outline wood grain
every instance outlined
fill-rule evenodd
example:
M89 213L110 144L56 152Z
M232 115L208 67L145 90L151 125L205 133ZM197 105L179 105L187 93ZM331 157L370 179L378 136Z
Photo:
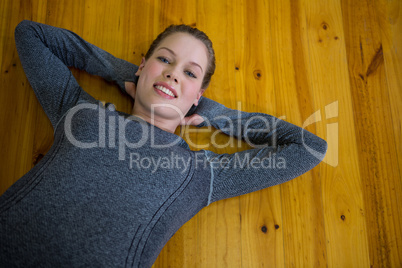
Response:
M344 27L348 53L349 73L353 103L355 110L355 118L357 133L357 141L362 182L364 186L363 191L365 202L367 223L369 227L368 233L370 256L370 261L374 266L385 267L397 267L402 261L400 254L401 246L401 210L398 204L401 200L401 177L395 140L391 108L385 69L383 42L380 25L378 19L386 14L377 13L377 8L374 1L360 1L352 4L345 1L343 5L344 15ZM373 19L369 20L364 20L366 13ZM388 55L390 49L387 44Z
M242 196L216 202L205 208L179 230L165 246L154 265L160 267L402 267L402 142L402 75L402 2L398 0L368 0L356 1L334 0L287 0L183 1L164 0L68 1L42 0L20 1L4 0L0 2L0 79L2 87L0 97L0 194L34 166L46 154L53 142L52 128L37 100L24 74L16 52L14 37L15 26L24 18L72 30L87 40L117 56L138 64L154 38L168 25L182 23L193 25L205 31L212 39L217 57L216 73L205 95L229 107L246 111L269 113L301 126L327 140L330 146L325 160L311 171L287 183ZM97 99L116 104L117 109L129 113L133 102L112 84L73 68L73 73L83 88ZM245 144L234 141L224 135L213 136L220 146L210 145L211 132L200 132L193 128L182 128L181 133L193 150L208 149L221 153L230 153L248 148Z

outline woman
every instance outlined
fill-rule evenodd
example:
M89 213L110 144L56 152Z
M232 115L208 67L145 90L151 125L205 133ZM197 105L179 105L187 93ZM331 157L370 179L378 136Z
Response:
M26 74L36 95L54 128L54 144L44 158L0 197L0 266L119 266L150 267L165 244L178 229L204 207L215 201L247 193L285 182L308 171L321 161L326 151L326 142L307 131L269 115L236 111L201 96L208 85L215 68L214 54L211 43L204 33L187 26L171 26L155 40L139 67L117 58L88 43L70 31L24 20L17 26L15 34L18 53ZM173 133L179 124L190 124L200 126L213 126L227 134L245 140L256 148L229 155L220 155L210 151L191 151L185 141ZM132 115L116 111L112 104L103 105L80 88L67 66L73 66L115 82L135 99Z

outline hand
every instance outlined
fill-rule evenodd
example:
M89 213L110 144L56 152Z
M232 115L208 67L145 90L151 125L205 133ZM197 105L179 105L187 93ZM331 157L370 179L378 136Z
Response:
M128 94L135 100L136 86L133 82L125 81L125 89Z
M181 125L191 125L196 126L204 122L204 120L201 116L197 114L193 114L193 115L186 117L183 118L180 124Z

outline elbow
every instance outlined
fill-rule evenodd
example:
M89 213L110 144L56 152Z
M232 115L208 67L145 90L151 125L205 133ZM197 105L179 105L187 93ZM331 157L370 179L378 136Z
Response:
M32 21L26 20L22 20L16 27L14 33L14 35L17 46L19 42L25 38L27 38L27 33L32 29L33 23Z
M306 136L303 140L303 144L301 145L303 146L306 153L310 154L316 163L317 164L321 162L324 158L327 152L328 146L327 142L323 139L313 134L310 134L306 140Z
M28 20L24 20L19 23L18 24L15 29L15 36L18 36L24 33L29 26L30 28L30 25L32 22Z
M327 142L323 139L319 137L317 137L313 144L313 146L305 148L316 158L317 158L318 162L317 164L323 160L327 152L328 146Z
M322 159L320 160L321 162L324 158L327 152L328 148L328 143L323 139L319 138L320 140L320 142L321 146L320 146L322 154Z

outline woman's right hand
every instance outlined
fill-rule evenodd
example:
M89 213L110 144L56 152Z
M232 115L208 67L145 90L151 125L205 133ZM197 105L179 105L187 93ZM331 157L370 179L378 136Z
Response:
M133 82L125 81L125 89L128 94L135 100L136 86Z

